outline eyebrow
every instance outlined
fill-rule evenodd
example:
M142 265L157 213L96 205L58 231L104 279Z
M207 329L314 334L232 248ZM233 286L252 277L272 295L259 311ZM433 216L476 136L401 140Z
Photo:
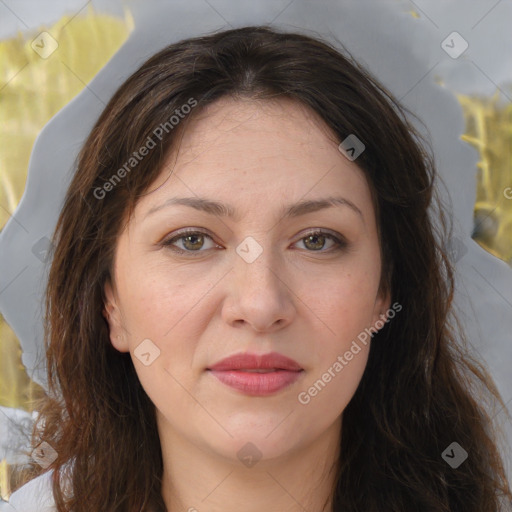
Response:
M154 213L172 205L184 205L206 213L217 216L230 218L234 220L238 219L235 209L232 206L209 199L197 197L168 198L164 203L150 209L146 214L145 218ZM294 204L284 206L280 214L280 218L293 218L324 209L339 206L347 206L360 216L364 224L364 217L360 209L351 201L342 197L329 197L325 198L312 200L304 200Z

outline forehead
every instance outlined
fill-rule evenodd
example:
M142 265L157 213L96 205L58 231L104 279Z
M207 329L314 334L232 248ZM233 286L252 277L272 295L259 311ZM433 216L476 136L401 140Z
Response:
M255 140L271 136L291 144L309 145L314 144L324 148L327 144L337 146L336 137L323 121L318 114L308 107L296 101L286 98L267 100L243 99L234 99L227 97L223 97L201 110L192 120L181 142L181 147L185 150L193 151L202 146L209 146L213 144L220 149L225 144L231 144L235 136L251 137ZM281 151L286 148L280 147Z
M336 136L316 113L307 107L291 99L263 100L232 99L224 97L197 113L184 130L181 139L165 161L162 171L150 188L151 193L143 197L136 209L147 211L157 203L171 196L194 196L207 197L244 207L249 199L270 207L284 197L290 200L310 199L342 192L361 203L361 208L371 209L371 195L363 171L340 153Z

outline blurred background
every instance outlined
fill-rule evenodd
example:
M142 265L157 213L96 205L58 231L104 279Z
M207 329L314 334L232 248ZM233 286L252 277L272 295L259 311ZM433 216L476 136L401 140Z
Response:
M35 0L0 1L0 154L0 231L13 214L24 191L30 154L36 137L47 122L82 90L120 47L135 27L129 4L120 0L39 2ZM436 81L454 92L464 112L465 132L462 138L479 151L479 157L473 237L483 248L512 266L512 68L508 67L508 75L501 69L510 64L497 54L493 76L482 70L486 77L484 86L447 74L436 75ZM7 499L13 489L12 472L17 463L12 435L5 426L13 418L9 408L17 409L17 420L30 419L34 409L33 401L44 393L43 389L29 378L21 361L21 348L15 334L0 314L0 497ZM455 15L462 1L435 1L411 2L396 0L396 9L408 12L411 17L435 19L441 3L444 16ZM502 2L482 2L481 15L487 15ZM512 27L512 16L504 21ZM51 57L58 52L58 60Z
M0 231L15 210L24 191L30 154L37 136L47 122L81 91L125 41L133 28L133 20L127 7L118 2L106 2L93 6L91 2L81 6L72 6L73 2L56 1L50 2L25 1L21 2L0 2L0 145ZM23 463L16 452L27 447L15 437L25 438L31 424L29 420L34 407L34 401L44 393L43 389L29 378L21 360L21 349L19 341L0 313L0 497L7 499L13 488L12 475L17 464ZM42 58L30 44L43 30L59 41L58 51L60 59ZM50 50L49 40L40 39L34 45L37 51ZM12 419L27 427L20 433L13 426ZM22 409L27 416L18 411L13 419L12 411L6 408Z

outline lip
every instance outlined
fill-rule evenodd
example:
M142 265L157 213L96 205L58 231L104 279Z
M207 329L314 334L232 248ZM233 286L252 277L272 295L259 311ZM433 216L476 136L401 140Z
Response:
M239 353L224 359L207 369L210 373L223 383L245 394L253 396L266 396L276 393L294 383L302 374L304 370L296 361L276 352L265 354ZM264 373L254 372L249 370L271 370Z
M212 370L220 370L218 371L235 370L266 369L276 369L292 371L299 371L303 368L294 360L276 352L272 352L265 354L243 353L235 354L220 361L207 369Z

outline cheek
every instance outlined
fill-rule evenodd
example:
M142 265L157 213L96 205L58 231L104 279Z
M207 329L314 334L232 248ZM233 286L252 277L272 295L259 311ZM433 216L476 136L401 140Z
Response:
M323 286L309 288L308 302L314 305L314 312L321 321L316 323L321 327L310 345L316 361L302 387L298 396L298 402L317 418L322 418L326 425L336 416L342 413L356 391L366 366L370 345L370 330L378 286L375 277L369 278L364 274L339 273L337 278L322 282Z
M300 290L297 294L318 319L319 339L323 340L321 347L323 352L331 354L343 348L348 344L364 329L371 326L378 290L379 274L365 271L353 266L353 268L342 268L327 275L318 274L300 285Z
M370 346L365 346L359 343L358 354L352 354L352 358L349 362L344 356L345 352L340 352L339 356L329 358L325 365L302 386L297 395L298 411L300 415L303 432L317 433L325 430L342 414L357 390L366 366Z
M315 297L315 304L318 304L316 311L325 327L312 345L316 353L318 363L311 373L311 382L319 379L328 384L331 389L336 388L342 389L344 396L354 391L366 365L370 341L369 330L371 326L375 296L368 292L373 290L365 290L364 283L352 283L344 281L345 286L334 285L322 296Z
M127 278L120 289L123 294L123 309L127 326L131 333L148 337L150 333L156 338L164 342L173 337L173 333L195 327L189 322L189 316L192 311L201 301L212 286L212 278L205 273L189 272L190 269L170 268L160 264L138 265L134 263L125 267L124 274Z
M128 276L119 286L120 294L123 298L122 306L125 325L128 332L130 351L140 382L157 407L164 407L171 396L174 404L184 407L190 404L184 389L194 389L198 375L190 369L196 365L195 359L198 344L214 311L214 305L210 299L211 290L222 275L215 279L215 272L184 266L175 266L171 269L169 265L155 264L136 265L136 261L120 268L119 276ZM159 350L158 356L150 366L144 366L137 358L137 348L144 339L150 339Z
M315 410L313 416L324 419L327 425L332 418L342 413L356 391L365 369L368 357L371 337L369 329L372 325L378 286L379 274L354 266L351 270L345 269L326 279L316 279L313 286L304 287L302 296L317 318L318 331L311 345L317 363L310 370L310 376L304 383L297 398L299 403L310 411Z
M193 388L196 376L191 370L198 339L197 315L193 315L196 309L200 310L201 300L209 286L205 279L183 279L183 272L171 272L159 266L147 266L138 267L134 265L130 268L126 268L126 275L130 277L124 281L120 294L124 292L122 305L125 323L128 332L131 356L140 382L157 409L166 410L172 401L174 410L186 410L190 405L190 397L184 390ZM158 355L150 365L146 366L137 358L138 348L142 340L150 339L158 350Z

